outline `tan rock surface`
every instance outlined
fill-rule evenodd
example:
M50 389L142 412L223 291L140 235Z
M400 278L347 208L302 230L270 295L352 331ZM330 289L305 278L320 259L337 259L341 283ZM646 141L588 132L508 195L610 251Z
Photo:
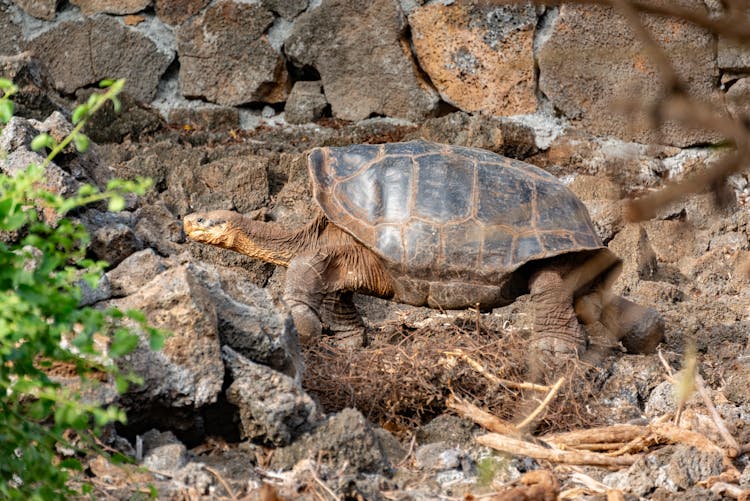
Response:
M447 5L436 3L414 9L409 17L414 46L421 66L429 76L444 100L467 112L482 112L497 116L530 113L536 110L533 43L536 14L532 5L488 7L464 0Z

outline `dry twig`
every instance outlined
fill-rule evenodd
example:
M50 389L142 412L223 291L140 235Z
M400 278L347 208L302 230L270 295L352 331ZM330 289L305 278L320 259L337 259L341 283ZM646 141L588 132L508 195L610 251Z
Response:
M555 396L564 382L565 382L565 378L561 377L550 390L546 397L534 411L530 414L520 423L516 427L522 430L534 422L537 418L549 404Z
M551 449L527 442L495 433L489 433L477 438L477 442L481 444L503 452L531 457L540 460L545 460L557 463L577 465L588 465L610 467L619 467L630 466L641 456L633 455L614 457L608 455L591 452L575 451L565 451L557 449Z

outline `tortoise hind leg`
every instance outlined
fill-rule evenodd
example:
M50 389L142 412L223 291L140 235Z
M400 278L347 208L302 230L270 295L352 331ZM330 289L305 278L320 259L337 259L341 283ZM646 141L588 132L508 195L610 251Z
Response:
M365 326L353 302L353 293L350 291L336 291L325 296L321 306L321 318L325 327L336 337L338 344L347 347L354 348L366 345L366 335Z
M534 334L532 340L532 349L535 353L543 356L544 361L557 365L556 361L562 361L582 355L586 348L586 335L579 323L573 305L573 293L562 278L560 271L554 268L547 268L534 273L529 281L532 302L534 306Z

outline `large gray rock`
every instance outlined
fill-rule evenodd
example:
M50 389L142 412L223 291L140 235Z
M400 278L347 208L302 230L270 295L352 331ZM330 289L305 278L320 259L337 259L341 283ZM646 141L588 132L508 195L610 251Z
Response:
M700 130L672 122L667 122L657 129L653 129L647 114L641 112L631 113L626 111L633 107L648 106L663 98L659 71L652 63L647 52L626 21L610 8L585 5L565 4L560 7L559 13L545 34L538 55L540 89L558 109L592 134L609 134L627 140L684 146L718 139L715 132ZM662 47L685 82L692 96L708 101L716 90L719 74L715 56L716 46L715 38L709 33L687 22L657 17L645 17L646 26ZM704 3L699 0L684 0L684 5L705 11Z
M703 452L694 447L680 444L681 445L670 445L642 457L626 470L610 474L603 479L604 483L610 487L631 493L637 496L646 496L653 492L655 488L661 488L673 493L691 488L698 482L720 474L722 470L722 452Z
M284 101L287 94L287 75L284 61L263 35L273 22L274 15L260 4L221 0L208 8L200 14L178 27L177 34L180 69L179 77L182 94L187 97L200 97L212 102L225 105L238 105L255 101L275 103Z
M27 47L34 51L47 67L57 89L67 94L73 94L77 89L96 83L105 78L119 77L127 79L126 92L145 102L150 102L155 96L159 80L173 59L174 54L160 48L145 35L108 16L98 16L91 18L62 22L28 42ZM75 47L77 50L60 50L60 47Z
M16 21L16 16L12 15L18 10L18 7L4 3L0 3L0 33L3 33L0 37L0 55L9 56L18 54L21 50L23 39L21 27Z
M106 274L110 287L112 296L117 297L127 296L136 292L147 283L163 272L168 268L168 264L165 259L156 254L153 249L147 248L141 251L136 252L126 258L116 267Z
M234 268L219 266L203 265L198 274L210 293L218 313L217 319L221 346L226 346L253 362L265 365L298 381L302 380L303 366L297 334L289 311L281 304L275 302L267 289L259 287L248 280Z
M349 120L362 120L373 114L416 120L420 120L434 111L439 101L437 93L422 79L411 57L404 34L406 23L397 0L324 0L319 7L309 10L298 17L292 33L284 45L285 53L299 66L312 65L320 74L326 96L331 105L334 116Z
M388 473L391 467L379 438L370 424L359 411L347 408L336 414L332 415L312 432L301 437L293 444L275 451L270 464L271 468L290 469L301 460L309 458L317 458L319 454L323 454L324 461L334 471L350 473Z
M221 360L216 307L208 289L197 276L198 270L196 265L188 264L170 269L160 274L134 294L121 299L114 300L109 303L122 310L137 309L143 311L151 325L170 332L161 351L153 353L145 343L121 360L126 370L131 370L143 378L143 384L130 389L123 399L132 407L133 402L159 404L166 407L200 407L214 402L221 390L224 377L224 366Z
M447 3L435 2L412 10L409 17L414 47L422 69L426 72L444 100L464 111L485 113L497 116L530 113L537 109L533 45L537 15L532 4L504 5L483 4L466 0Z
M269 443L280 446L289 444L300 435L313 429L320 416L317 406L313 400L293 379L266 366L252 362L227 346L222 346L222 353L233 380L226 392L227 400L238 407L241 424L241 433L244 438Z

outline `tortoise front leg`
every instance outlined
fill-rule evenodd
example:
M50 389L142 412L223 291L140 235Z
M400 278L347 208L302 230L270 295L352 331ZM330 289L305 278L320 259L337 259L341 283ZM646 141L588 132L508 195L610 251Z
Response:
M573 305L573 293L565 283L559 270L551 268L540 270L532 275L530 281L531 300L534 306L534 334L532 340L532 349L534 353L542 356L544 362L558 365L568 359L582 355L586 348L586 334L579 324Z
M319 338L322 330L322 326L320 312L321 304L328 288L324 280L325 271L329 264L329 260L327 256L317 253L301 254L291 260L288 268L284 298L290 308L294 323L302 343L308 343Z
M337 339L339 345L354 348L363 347L366 343L366 335L365 326L360 315L355 306L353 300L353 293L350 291L336 291L325 296L321 306L321 317L324 325Z

